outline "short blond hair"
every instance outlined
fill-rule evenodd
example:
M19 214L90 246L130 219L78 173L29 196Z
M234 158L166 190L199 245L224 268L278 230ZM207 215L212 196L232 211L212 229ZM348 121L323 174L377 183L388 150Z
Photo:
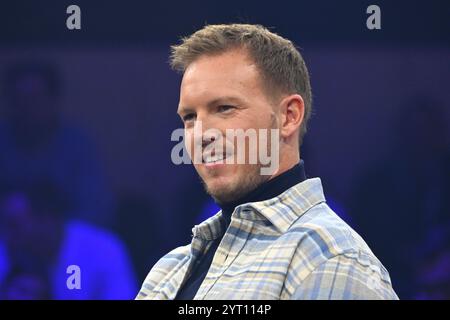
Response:
M261 25L241 24L221 24L219 25L208 25L189 36L181 39L181 43L171 47L170 64L173 69L183 73L190 64L201 56L220 54L232 49L245 48L256 64L263 78L263 84L269 96L279 94L300 94L304 100L305 110L304 118L300 128L300 142L307 130L307 123L312 113L312 96L308 70L301 54L292 42L270 31Z

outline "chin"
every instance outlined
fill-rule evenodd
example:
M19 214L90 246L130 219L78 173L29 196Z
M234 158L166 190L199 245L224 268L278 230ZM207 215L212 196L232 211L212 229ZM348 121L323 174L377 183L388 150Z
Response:
M212 177L205 181L206 186L209 193L214 194L218 194L227 193L231 190L234 189L233 186L232 179L229 178L231 177Z
M229 170L210 170L202 171L204 170L197 171L203 173L200 177L201 177L207 193L214 198L215 201L219 203L224 203L236 200L251 191L263 182L262 176L259 175L259 167L255 167L243 168L239 170L235 167L229 167Z
M218 177L216 178L211 178L206 182L204 182L206 191L209 195L213 197L216 202L222 203L234 200L235 194L237 189L233 179L230 179L230 177Z

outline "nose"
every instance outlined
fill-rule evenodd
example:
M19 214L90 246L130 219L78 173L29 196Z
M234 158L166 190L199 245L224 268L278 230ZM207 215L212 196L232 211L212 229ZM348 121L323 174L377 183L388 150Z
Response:
M194 124L194 141L196 145L201 145L202 149L206 147L212 143L219 140L221 133L220 129L216 125L218 124L210 119L206 116L198 114L196 120Z
M207 131L203 133L201 139L201 144L203 149L207 147L208 145L212 144L217 140L218 140L217 134L211 134L211 133Z

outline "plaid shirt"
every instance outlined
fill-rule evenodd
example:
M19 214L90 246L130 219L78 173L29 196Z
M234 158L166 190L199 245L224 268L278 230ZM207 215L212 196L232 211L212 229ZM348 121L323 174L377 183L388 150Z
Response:
M193 238L190 245L177 248L160 259L148 274L136 299L174 299L178 291L204 253L209 249L213 240L218 238L225 232L206 277L196 294L195 299L372 299L398 299L391 285L389 274L359 235L334 213L326 204L320 178L312 178L304 181L287 190L275 198L263 201L243 204L235 208L229 227L225 231L220 211L214 216L193 228Z

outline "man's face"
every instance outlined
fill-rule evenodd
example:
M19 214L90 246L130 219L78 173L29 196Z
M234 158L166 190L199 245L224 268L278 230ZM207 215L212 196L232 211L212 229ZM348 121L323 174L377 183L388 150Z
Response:
M249 163L249 154L258 151L261 145L251 148L247 138L245 142L245 164L236 164L237 139L226 139L226 129L256 129L258 139L261 132L257 129L271 129L279 127L278 118L278 109L267 96L262 85L262 78L255 64L248 56L246 50L231 50L219 55L207 56L202 56L189 65L184 74L181 85L179 107L178 112L185 125L185 139L191 159L195 157L195 145L203 145L201 161L197 164L194 160L194 165L204 184L208 193L220 203L233 201L253 190L259 185L271 177L260 173L261 166L260 161ZM211 154L211 149L205 151L205 147L220 142L224 146L231 143L234 147L233 154L223 152L223 155ZM221 136L209 136L204 132L210 129L217 129ZM213 159L219 159L223 156L227 158L234 157L233 163L228 165L224 159L218 163ZM199 139L193 133L200 128L202 134ZM265 145L266 150L270 150L270 146Z

